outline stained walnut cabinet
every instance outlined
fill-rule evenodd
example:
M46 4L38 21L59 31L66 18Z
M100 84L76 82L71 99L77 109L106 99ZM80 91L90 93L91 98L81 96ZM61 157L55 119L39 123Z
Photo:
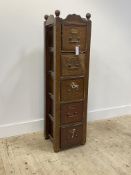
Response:
M86 141L87 110L88 85L89 69L90 40L91 36L91 22L90 17L92 16L88 13L86 14L86 18L82 18L78 15L75 14L69 15L64 19L60 18L60 11L56 10L55 13L56 16L50 15L51 16L45 15L44 29L45 47L45 58L44 56L45 64L45 126L45 130L44 134L46 139L50 138L53 144L54 150L56 153L60 150L84 144Z

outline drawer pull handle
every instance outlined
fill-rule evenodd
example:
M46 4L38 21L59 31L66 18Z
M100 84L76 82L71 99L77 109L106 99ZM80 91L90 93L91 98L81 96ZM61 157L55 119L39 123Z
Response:
M72 40L68 42L72 43L79 43L79 41L77 40Z
M66 116L68 117L72 117L74 116L69 113L67 113Z
M73 65L69 64L67 65L68 67L68 69L78 69L80 66L78 63L74 65L72 64Z
M71 30L71 34L77 34L78 32L78 30L73 28Z
M77 68L81 66L78 64L75 65Z
M74 112L74 115L78 115L78 112Z
M66 67L69 69L76 69L80 68L80 62L77 60L72 60L74 59L70 60L66 63Z
M77 116L78 114L78 112L74 112L74 115L73 115L69 113L68 112L66 116L72 118Z
M69 39L69 43L79 43L80 42L80 38L76 38L70 37Z
M72 68L71 64L68 64L68 68Z
M73 105L68 108L70 109L76 109L78 107L75 105Z

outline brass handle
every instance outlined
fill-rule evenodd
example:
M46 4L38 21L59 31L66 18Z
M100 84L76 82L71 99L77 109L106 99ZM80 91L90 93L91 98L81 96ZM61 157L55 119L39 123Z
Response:
M73 115L69 113L65 114L68 115L66 116L72 118L77 116L78 114L78 112L74 112L74 114Z
M74 112L74 115L78 115L78 112Z
M67 117L71 117L70 118L74 117L74 116L68 113L67 112Z
M73 28L71 30L71 34L77 34L78 32L78 30Z
M71 65L70 63L67 65L69 69L76 69L80 67L80 65L78 63L74 65Z
M69 39L69 43L79 43L80 42L80 38L76 38L70 37Z
M68 108L71 109L76 109L77 107L77 105L72 105Z

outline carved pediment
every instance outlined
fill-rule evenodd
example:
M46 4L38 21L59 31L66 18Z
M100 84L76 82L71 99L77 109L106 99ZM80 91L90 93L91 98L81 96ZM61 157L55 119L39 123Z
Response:
M73 23L85 23L86 21L86 19L85 18L81 18L81 16L79 15L73 14L71 14L67 16L64 20L64 22L71 23L72 23L73 20Z

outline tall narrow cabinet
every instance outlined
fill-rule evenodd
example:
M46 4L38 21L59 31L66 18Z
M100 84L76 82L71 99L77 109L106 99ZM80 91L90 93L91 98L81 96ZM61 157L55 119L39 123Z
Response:
M91 32L91 22L90 18L91 16L88 12L85 19L80 16L75 14L70 14L64 19L60 18L60 11L56 10L55 15L45 15L44 29L45 47L45 58L44 56L45 64L45 108L44 133L46 139L51 139L55 152L65 149L80 145L85 144L86 140L87 116L87 105L88 89L89 67L90 44Z

